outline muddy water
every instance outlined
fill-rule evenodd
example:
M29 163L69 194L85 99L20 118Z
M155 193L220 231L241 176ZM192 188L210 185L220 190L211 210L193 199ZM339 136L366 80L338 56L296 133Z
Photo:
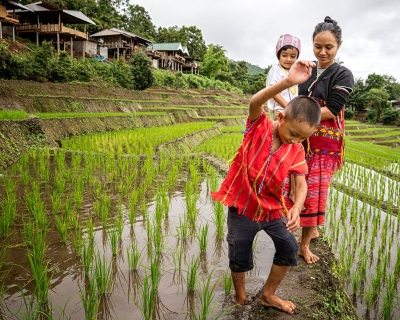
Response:
M329 201L327 207L328 209L325 232L331 243L332 249L338 261L343 265L350 261L350 269L347 275L347 290L362 319L384 319L382 314L388 290L387 281L389 276L394 276L394 298L391 307L391 319L400 319L400 275L394 273L396 263L399 263L400 255L399 225L400 219L396 217L331 188ZM366 293L372 290L373 282L377 275L379 267L383 272L383 276L371 310L367 310ZM352 280L355 274L359 273L366 259L366 276L360 283L359 288L356 293L353 288ZM376 224L376 233L374 234L374 224Z
M169 192L170 198L170 208L168 218L164 219L162 226L165 243L159 268L161 276L156 306L157 319L191 319L193 314L198 313L199 303L199 292L207 277L212 274L212 283L222 279L224 272L228 269L227 246L225 239L216 239L216 230L213 220L214 209L207 186L207 177L204 175L199 184L200 196L197 203L198 215L198 226L209 224L207 253L200 254L198 238L192 237L187 239L184 246L177 236L177 229L180 218L184 216L186 211L185 198L185 185L188 175L184 168L180 173L177 182ZM116 220L118 204L124 215L124 226L117 256L113 258L107 233L101 223L100 217L93 215L95 246L95 250L106 257L111 264L113 281L112 292L101 299L98 319L143 319L140 311L143 280L150 264L150 259L148 255L146 222L141 213L139 206L135 224L131 227L129 223L129 200L120 199L115 182L107 183L107 192L111 195L110 225ZM50 196L55 189L53 180L46 184L37 173L37 165L29 162L23 170L31 170L31 178L40 180L41 198L46 204L50 226L46 239L47 246L46 259L49 269L48 277L50 281L49 299L54 319L62 319L66 316L72 319L85 319L78 287L85 288L85 279L81 260L73 244L74 232L70 227L67 243L63 244L52 220L52 209ZM3 246L9 246L6 252L5 265L1 271L7 291L3 297L2 314L12 319L20 319L28 313L27 304L32 300L35 305L32 293L35 288L22 235L22 224L21 215L28 216L24 198L25 191L30 189L30 185L24 185L20 172L15 174L14 180L17 184L17 215L8 238L3 240ZM248 274L249 278L266 278L270 269L274 252L273 243L266 234L260 232L255 250L255 269ZM93 213L94 200L93 191L86 181L82 207L78 210L74 209L74 214L79 214L80 224L83 228L82 233L83 238L88 238L87 221L89 212ZM200 281L196 295L188 295L185 282L187 266L192 257L199 257L200 263L198 273ZM138 272L129 271L126 250L133 243L137 244L143 255ZM213 307L215 316L222 311L224 302L232 297L225 297L221 280L216 288ZM156 203L154 199L155 189L162 181L161 177L146 193L147 210L150 217L154 217ZM184 247L182 267L179 271L173 262L179 246ZM73 181L68 184L62 199L72 195ZM52 159L47 162L53 175L58 165ZM104 170L93 170L100 180L107 181L102 175ZM4 200L4 186L0 181L0 194ZM66 170L72 170L69 162ZM79 176L80 172L71 174Z

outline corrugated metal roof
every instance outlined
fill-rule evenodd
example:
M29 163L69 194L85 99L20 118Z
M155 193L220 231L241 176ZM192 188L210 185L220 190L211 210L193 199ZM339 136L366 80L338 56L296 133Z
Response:
M149 42L150 43L152 43L152 41L143 37L128 31L119 29L117 28L109 28L111 29L106 29L98 32L91 35L91 37L100 37L116 35L121 34L129 38L139 38Z
M81 20L89 24L96 25L96 23L94 22L88 17L80 11L74 10L63 10L63 14L64 13L71 16Z
M158 43L152 44L152 46L153 50L160 51L177 51L179 50L183 51L182 46L180 42L175 42L173 43Z
M6 1L8 2L6 3L11 4L11 8L17 7L18 8L33 12L32 10L25 6L19 3L9 0ZM10 8L8 5L7 8Z

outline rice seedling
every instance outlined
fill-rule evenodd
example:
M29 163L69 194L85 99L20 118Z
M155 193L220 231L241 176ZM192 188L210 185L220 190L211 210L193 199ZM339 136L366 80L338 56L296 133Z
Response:
M0 215L0 233L6 238L9 234L9 230L13 222L16 215L16 199L14 194L9 193L6 198L0 201L0 206L2 213L2 215Z
M389 275L387 278L386 285L386 289L383 300L382 319L387 320L392 319L393 303L395 298L396 290L396 284L394 275Z
M183 220L180 216L179 219L179 226L175 229L177 230L178 238L182 240L185 239L187 239L189 236L189 226L187 220L184 215Z
M153 320L154 316L154 311L156 300L156 293L153 289L152 285L151 276L146 274L146 275L143 280L142 288L141 293L141 302L134 301L135 303L138 307L142 314L144 320Z
M119 204L117 208L118 214L116 221L116 226L118 233L119 237L121 239L125 224L124 223L124 214L122 210L122 204Z
M137 211L137 207L136 207L138 196L138 191L135 189L134 189L131 194L130 200L130 204L129 219L131 227L134 225L136 219Z
M224 286L224 291L226 296L228 296L230 293L231 292L233 283L230 270L228 268L224 274L223 280Z
M45 254L47 250L47 246L45 243L45 234L41 232L37 232L34 237L32 247L27 247L27 254L32 274L33 279L35 280L36 286L35 293L39 304L44 304L48 302L48 288L49 284L47 274L48 269L45 260Z
M188 263L188 268L186 280L187 292L190 293L194 293L198 280L197 276L198 276L199 259L194 257L192 257L192 258L189 264Z
M142 253L143 252L140 252L137 246L137 245L134 244L133 243L131 247L127 247L126 251L127 255L128 266L130 271L137 271L140 260Z
M99 296L106 294L111 292L112 284L112 278L111 261L110 264L105 256L101 257L100 253L98 252L94 254L92 270L92 275L95 279L95 283L97 288L97 292Z
M61 238L62 243L66 244L67 238L68 227L68 223L67 219L59 217L58 215L54 215L55 220L57 228Z
M199 296L200 302L199 310L197 314L194 315L194 319L199 320L205 320L209 319L212 313L213 313L212 304L215 294L214 292L216 287L220 280L219 278L216 282L215 282L213 286L211 286L211 280L213 273L216 270L214 269L206 279L204 287L203 287ZM217 319L223 315L221 314L215 317L214 315L213 319Z
M89 282L87 287L87 291L83 288L82 288L80 283L78 283L79 291L79 296L81 300L85 315L85 319L90 320L96 320L99 308L100 301L95 278L93 277L94 278L89 278Z
M77 256L81 256L83 247L84 245L84 241L82 232L82 228L78 226L75 230L75 233L73 239L73 243L76 253Z
M207 249L207 245L208 227L209 229L208 223L200 229L200 235L198 236L199 242L200 251L201 253L205 253Z
M89 241L81 245L81 253L82 265L83 263L85 277L89 277L90 275L91 266L94 258L94 245L92 241Z
M220 202L216 202L214 208L214 216L213 220L215 224L216 228L217 236L218 239L222 239L224 236L224 229L226 217L224 212L224 208L222 204Z
M90 214L87 221L87 232L89 241L92 242L94 241L94 228L92 219L91 214Z
M176 249L175 253L174 251L173 257L174 265L175 269L180 271L182 269L183 255L183 250L182 246L178 246Z
M113 256L116 256L118 251L118 242L121 240L120 235L117 229L113 228L109 228L107 231L108 238L109 240L112 253Z

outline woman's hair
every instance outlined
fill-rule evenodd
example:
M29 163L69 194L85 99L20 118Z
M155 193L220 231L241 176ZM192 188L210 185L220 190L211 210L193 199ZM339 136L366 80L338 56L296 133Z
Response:
M324 22L319 23L315 28L313 35L313 41L315 37L315 36L320 33L324 31L330 31L335 37L338 43L340 43L342 38L342 31L340 27L338 26L336 21L332 19L328 16L326 16L324 20Z
M285 115L288 120L296 120L300 122L304 122L308 123L312 127L316 127L320 124L321 116L321 109L319 105L313 98L303 95L299 95L293 99L289 102L285 109Z

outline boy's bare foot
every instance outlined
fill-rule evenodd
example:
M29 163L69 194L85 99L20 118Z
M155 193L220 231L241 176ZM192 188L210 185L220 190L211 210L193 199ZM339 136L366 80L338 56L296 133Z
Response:
M309 248L310 247L302 247L304 248L300 248L298 255L303 257L307 264L312 264L318 261L319 259L319 257L311 252Z
M293 314L296 308L296 306L291 301L287 300L283 300L276 296L269 296L269 297L262 295L260 301L263 306L268 307L272 307L283 311L288 313L289 314Z
M244 305L248 304L247 298L245 297L241 297L235 296L234 300L233 298L234 302L235 302L240 305Z
M315 239L319 237L320 235L317 229L318 228L315 228L311 236L311 239ZM300 244L302 240L302 236L300 235L297 239L297 243L299 243Z

